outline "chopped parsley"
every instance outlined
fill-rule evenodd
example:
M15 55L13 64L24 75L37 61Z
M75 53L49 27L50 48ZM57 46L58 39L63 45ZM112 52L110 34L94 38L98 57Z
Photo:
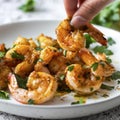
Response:
M66 58L67 52L67 50L63 50L63 54Z
M63 74L62 73L59 77L61 81L62 80L63 81L65 79L65 75Z
M93 51L96 53L104 53L109 56L114 54L113 53L111 50L109 50L107 46L97 46L93 48Z
M0 51L0 58L3 58L4 57L6 52L2 51Z
M27 78L23 78L20 76L16 74L14 74L17 81L17 83L20 88L27 89L27 85L26 87L27 82Z
M84 104L85 102L84 98L81 97L79 100L79 101L72 102L71 105L80 104Z
M91 67L93 70L93 71L97 71L96 70L98 67L98 63L96 62L94 63L93 63Z
M11 52L11 57L14 58L18 59L19 60L24 60L24 56L20 54L15 51L12 53Z
M75 68L73 67L75 66L71 65L69 66L68 67L68 71L71 71Z
M116 42L112 39L114 38L109 37L108 40L108 45L113 46L111 45L116 44Z
M88 34L84 34L84 36L86 40L86 48L89 48L90 46L90 44L95 43L93 42L97 42Z
M114 86L111 86L103 84L101 85L101 89L111 90L114 89Z
M120 79L120 71L118 71L114 72L111 76L111 79L114 80Z
M22 5L18 8L24 12L28 12L36 10L35 9L35 1L33 0L26 0L25 4Z
M30 99L28 100L28 104L34 104L34 100Z
M7 99L8 101L9 97L9 93L5 91L1 90L0 91L0 98L3 99Z

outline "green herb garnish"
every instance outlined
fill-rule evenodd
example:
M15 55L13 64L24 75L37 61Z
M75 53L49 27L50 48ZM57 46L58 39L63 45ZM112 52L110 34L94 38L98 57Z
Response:
M3 99L7 99L8 101L9 97L9 93L5 91L1 90L0 91L0 98Z
M15 51L12 53L11 52L11 57L14 58L18 59L19 60L24 60L24 56L20 54Z
M118 71L114 72L111 76L111 79L114 80L120 79L120 71Z
M0 51L0 58L3 58L4 57L6 52Z
M30 99L28 100L28 104L34 104L34 100Z
M113 55L113 52L110 50L105 46L95 46L97 47L93 48L93 51L96 53L104 53L109 56L109 55Z
M16 74L14 74L17 81L17 83L20 88L27 89L27 85L26 87L27 82L27 78L23 78L20 76Z
M89 48L90 46L90 44L95 43L93 42L97 42L88 34L84 34L84 36L86 40L86 48Z
M108 45L112 46L112 45L116 43L113 39L114 38L109 37L108 40Z
M26 0L25 4L22 5L18 8L21 10L25 12L27 12L34 11L35 7L35 1L33 0Z
M111 90L114 89L114 86L111 86L103 84L101 85L101 89Z
M71 71L75 68L73 67L75 66L71 65L69 66L68 67L68 71Z
M63 54L66 58L67 52L67 50L63 50Z
M96 70L98 67L98 63L96 62L94 63L93 63L91 67L93 70L93 71L97 71Z
M79 101L72 102L71 105L80 104L84 104L85 102L86 101L82 98L81 97Z
M61 81L62 80L63 81L65 79L65 75L63 74L62 73L59 77Z

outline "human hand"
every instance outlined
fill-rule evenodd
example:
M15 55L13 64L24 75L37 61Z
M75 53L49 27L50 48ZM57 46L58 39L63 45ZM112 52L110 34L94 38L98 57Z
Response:
M64 4L68 17L72 18L71 23L73 26L77 28L81 26L86 24L87 23L91 20L93 19L93 18L100 10L111 2L115 0L64 0Z

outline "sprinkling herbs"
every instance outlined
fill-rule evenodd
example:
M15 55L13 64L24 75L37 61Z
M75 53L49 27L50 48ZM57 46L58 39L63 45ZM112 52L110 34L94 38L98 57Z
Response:
M93 51L96 53L104 53L109 56L109 55L113 55L113 52L110 50L109 50L107 46L97 46L93 48Z
M34 104L34 100L30 99L28 100L28 104Z
M93 71L97 71L96 70L98 67L98 63L96 62L94 63L93 63L91 67L93 70Z
M111 79L114 80L120 79L120 71L118 71L114 72L111 76Z
M111 90L114 89L114 86L111 86L103 84L101 85L101 89Z
M16 74L14 74L17 81L17 83L20 88L27 89L26 82L27 84L27 79L25 78L23 78Z
M22 5L18 8L24 12L27 12L34 11L35 7L35 1L33 0L26 0L25 4Z
M85 99L81 97L79 100L79 101L72 102L71 105L79 104L83 104L87 101L83 100Z
M86 48L89 48L90 46L90 44L95 43L93 42L97 42L88 34L84 34L84 36L86 40Z
M4 57L6 52L2 51L0 51L0 58L3 58Z
M73 67L75 66L71 65L69 66L68 67L68 71L71 71L75 68Z
M0 91L0 97L1 99L5 99L8 100L9 98L9 93L5 91L1 90Z
M61 81L62 80L63 81L65 79L65 75L63 74L62 73L59 77Z
M18 59L19 60L24 60L24 56L20 54L15 51L12 53L11 52L11 57L14 58Z
M109 37L108 40L108 45L112 46L112 45L116 43L113 39L114 38Z
M63 54L66 58L67 52L67 50L63 50Z

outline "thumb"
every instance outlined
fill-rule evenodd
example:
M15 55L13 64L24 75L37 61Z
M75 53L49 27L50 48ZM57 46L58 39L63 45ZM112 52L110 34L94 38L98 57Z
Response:
M80 6L78 10L75 12L71 21L71 24L75 27L77 28L83 25L84 25L92 19L100 10L111 2L115 0L85 0Z

